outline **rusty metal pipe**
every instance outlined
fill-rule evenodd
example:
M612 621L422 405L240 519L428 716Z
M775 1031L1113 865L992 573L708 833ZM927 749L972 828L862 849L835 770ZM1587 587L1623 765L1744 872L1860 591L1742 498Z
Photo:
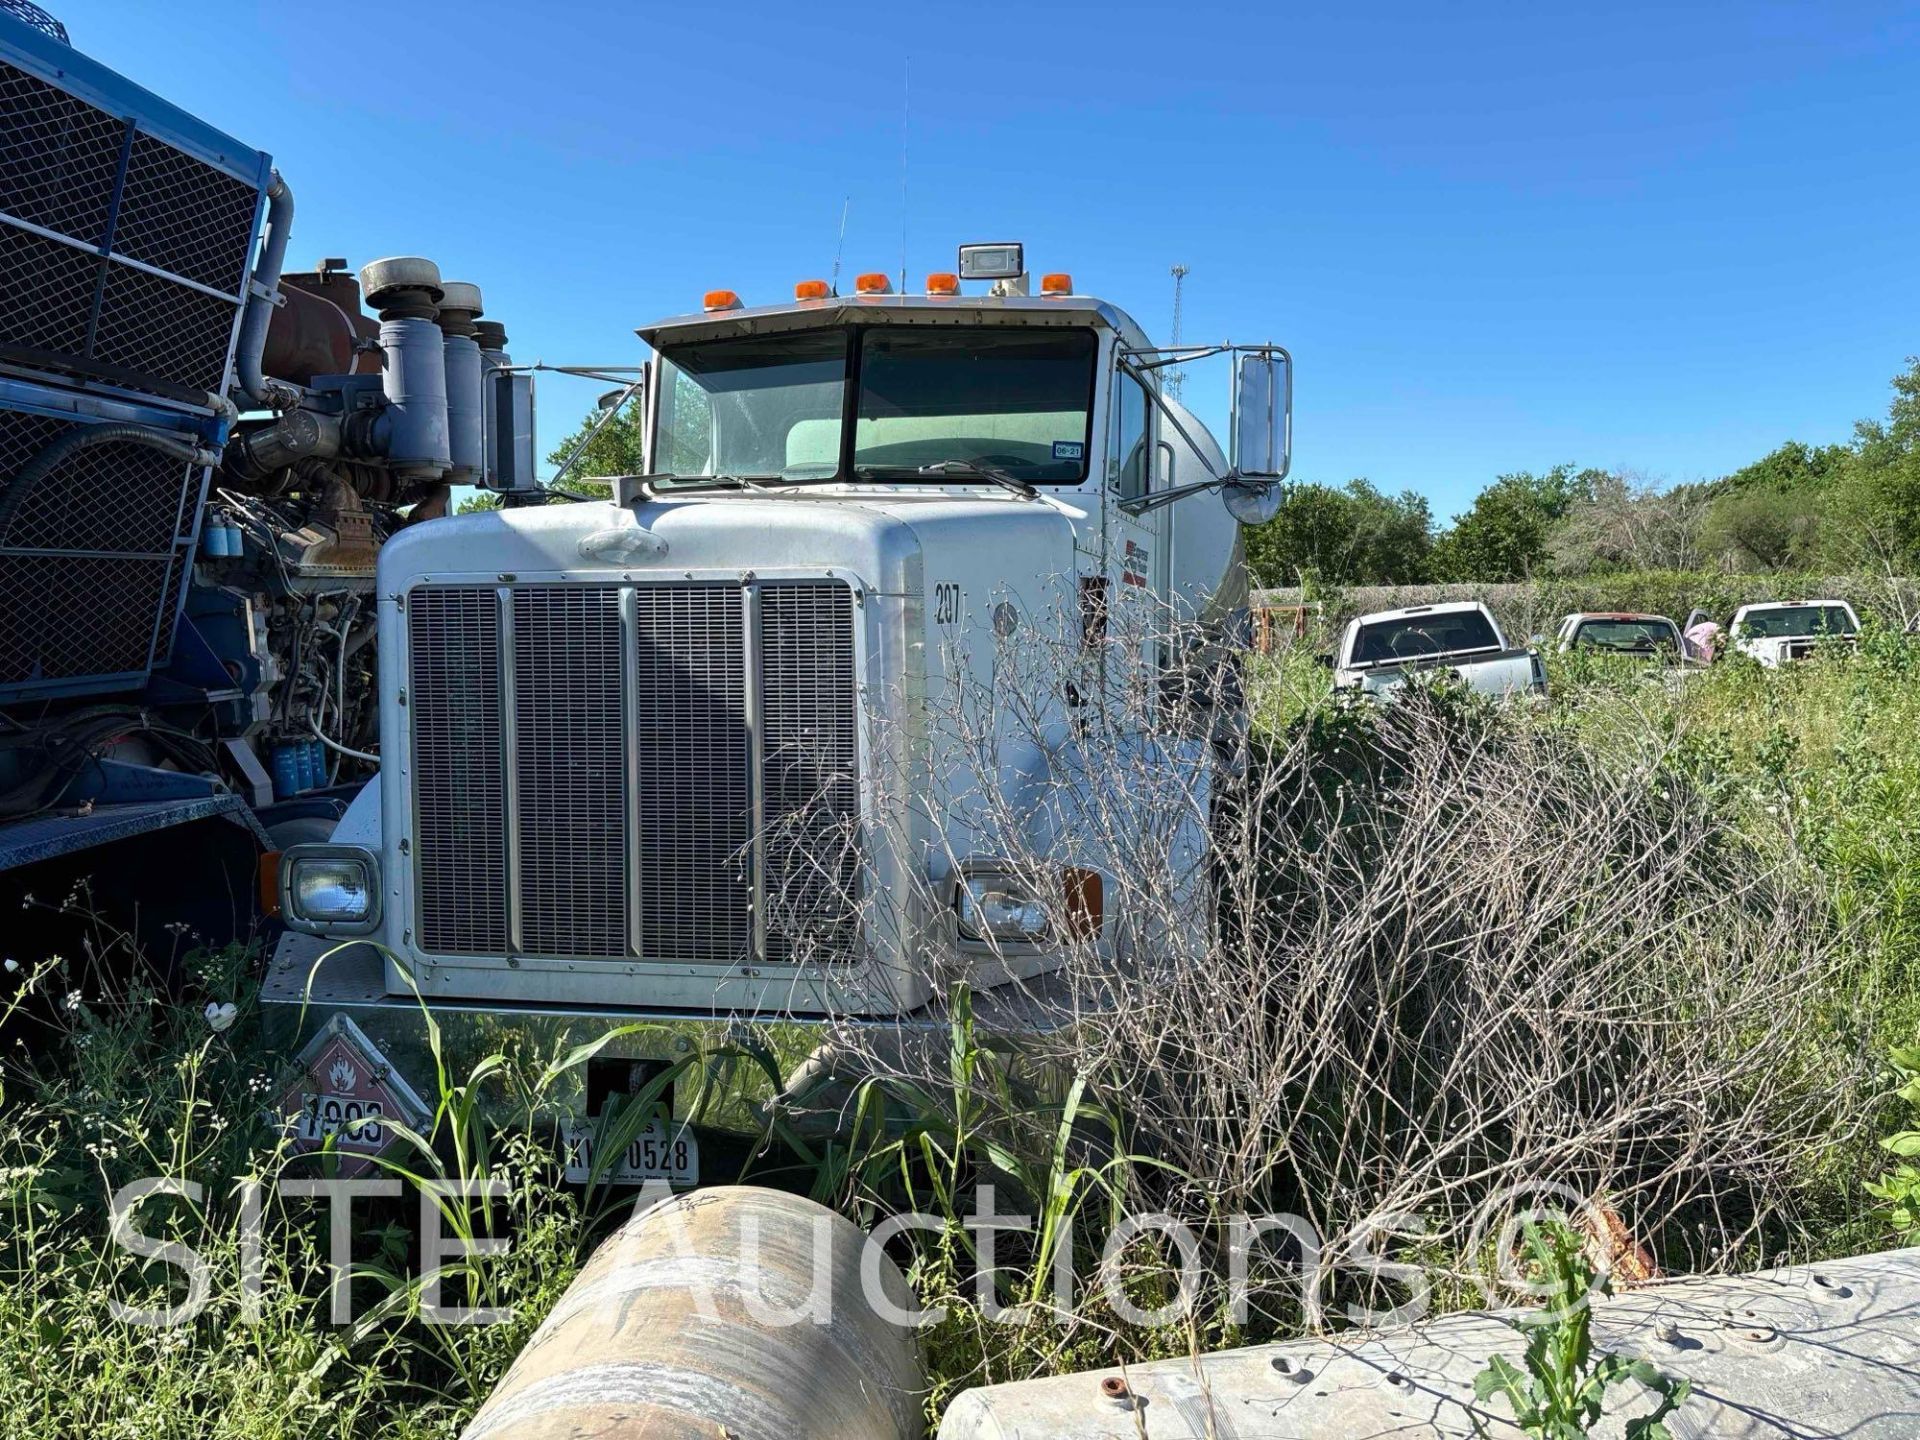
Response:
M596 1252L464 1432L461 1440L711 1440L724 1434L738 1440L904 1440L922 1435L923 1370L911 1333L894 1320L915 1308L911 1290L891 1260L879 1253L876 1280L891 1315L876 1314L863 1295L861 1270L868 1237L848 1219L803 1197L742 1185L697 1191L657 1205L631 1220Z

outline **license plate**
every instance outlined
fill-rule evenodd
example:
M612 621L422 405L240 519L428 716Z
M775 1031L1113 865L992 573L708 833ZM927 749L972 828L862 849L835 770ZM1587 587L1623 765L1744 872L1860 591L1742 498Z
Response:
M657 1118L635 1136L624 1153L605 1166L599 1179L604 1183L637 1184L652 1180L667 1180L671 1185L691 1187L699 1183L699 1156L697 1140L689 1128L670 1128ZM596 1139L593 1123L583 1120L568 1121L563 1132L566 1146L565 1178L572 1183L585 1184L596 1160Z

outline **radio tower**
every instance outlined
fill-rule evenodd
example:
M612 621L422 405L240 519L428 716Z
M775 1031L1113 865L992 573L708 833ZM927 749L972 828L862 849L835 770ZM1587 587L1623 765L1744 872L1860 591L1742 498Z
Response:
M1176 348L1180 347L1182 335L1182 300L1183 282L1190 269L1186 264L1174 264L1170 271L1174 282L1173 305L1170 346ZM1170 397L1177 400L1180 395L1184 380L1183 370L1176 365L1168 374L1166 386Z

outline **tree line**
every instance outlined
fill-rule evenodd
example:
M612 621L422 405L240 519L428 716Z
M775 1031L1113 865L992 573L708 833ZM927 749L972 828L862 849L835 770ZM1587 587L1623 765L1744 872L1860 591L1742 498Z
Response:
M1344 484L1293 483L1275 520L1248 532L1248 558L1258 583L1277 586L1498 582L1648 569L1754 571L1823 569L1906 575L1920 570L1920 357L1892 381L1893 395L1886 418L1859 421L1850 443L1814 446L1794 441L1720 479L1663 485L1629 473L1562 465L1542 473L1518 472L1499 476L1449 525L1436 525L1427 498L1410 489L1389 495L1364 478Z

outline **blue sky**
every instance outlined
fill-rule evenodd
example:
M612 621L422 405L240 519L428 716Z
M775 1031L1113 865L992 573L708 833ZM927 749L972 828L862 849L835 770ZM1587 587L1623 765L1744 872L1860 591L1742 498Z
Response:
M1498 472L1575 461L1680 481L1724 473L1787 439L1844 440L1855 418L1884 410L1888 379L1920 345L1920 125L1920 4L1824 4L968 6L395 1L320 5L45 0L83 48L273 156L299 197L293 259L423 252L483 288L519 359L611 363L637 358L634 324L691 308L713 286L764 302L831 268L843 200L850 197L845 270L899 269L904 219L910 277L949 267L958 240L1021 238L1035 270L1064 269L1166 338L1174 261L1188 264L1186 338L1279 339L1296 354L1296 475L1421 490L1444 518ZM543 388L544 433L555 439L595 393ZM903 78L911 91L905 204L902 198Z

